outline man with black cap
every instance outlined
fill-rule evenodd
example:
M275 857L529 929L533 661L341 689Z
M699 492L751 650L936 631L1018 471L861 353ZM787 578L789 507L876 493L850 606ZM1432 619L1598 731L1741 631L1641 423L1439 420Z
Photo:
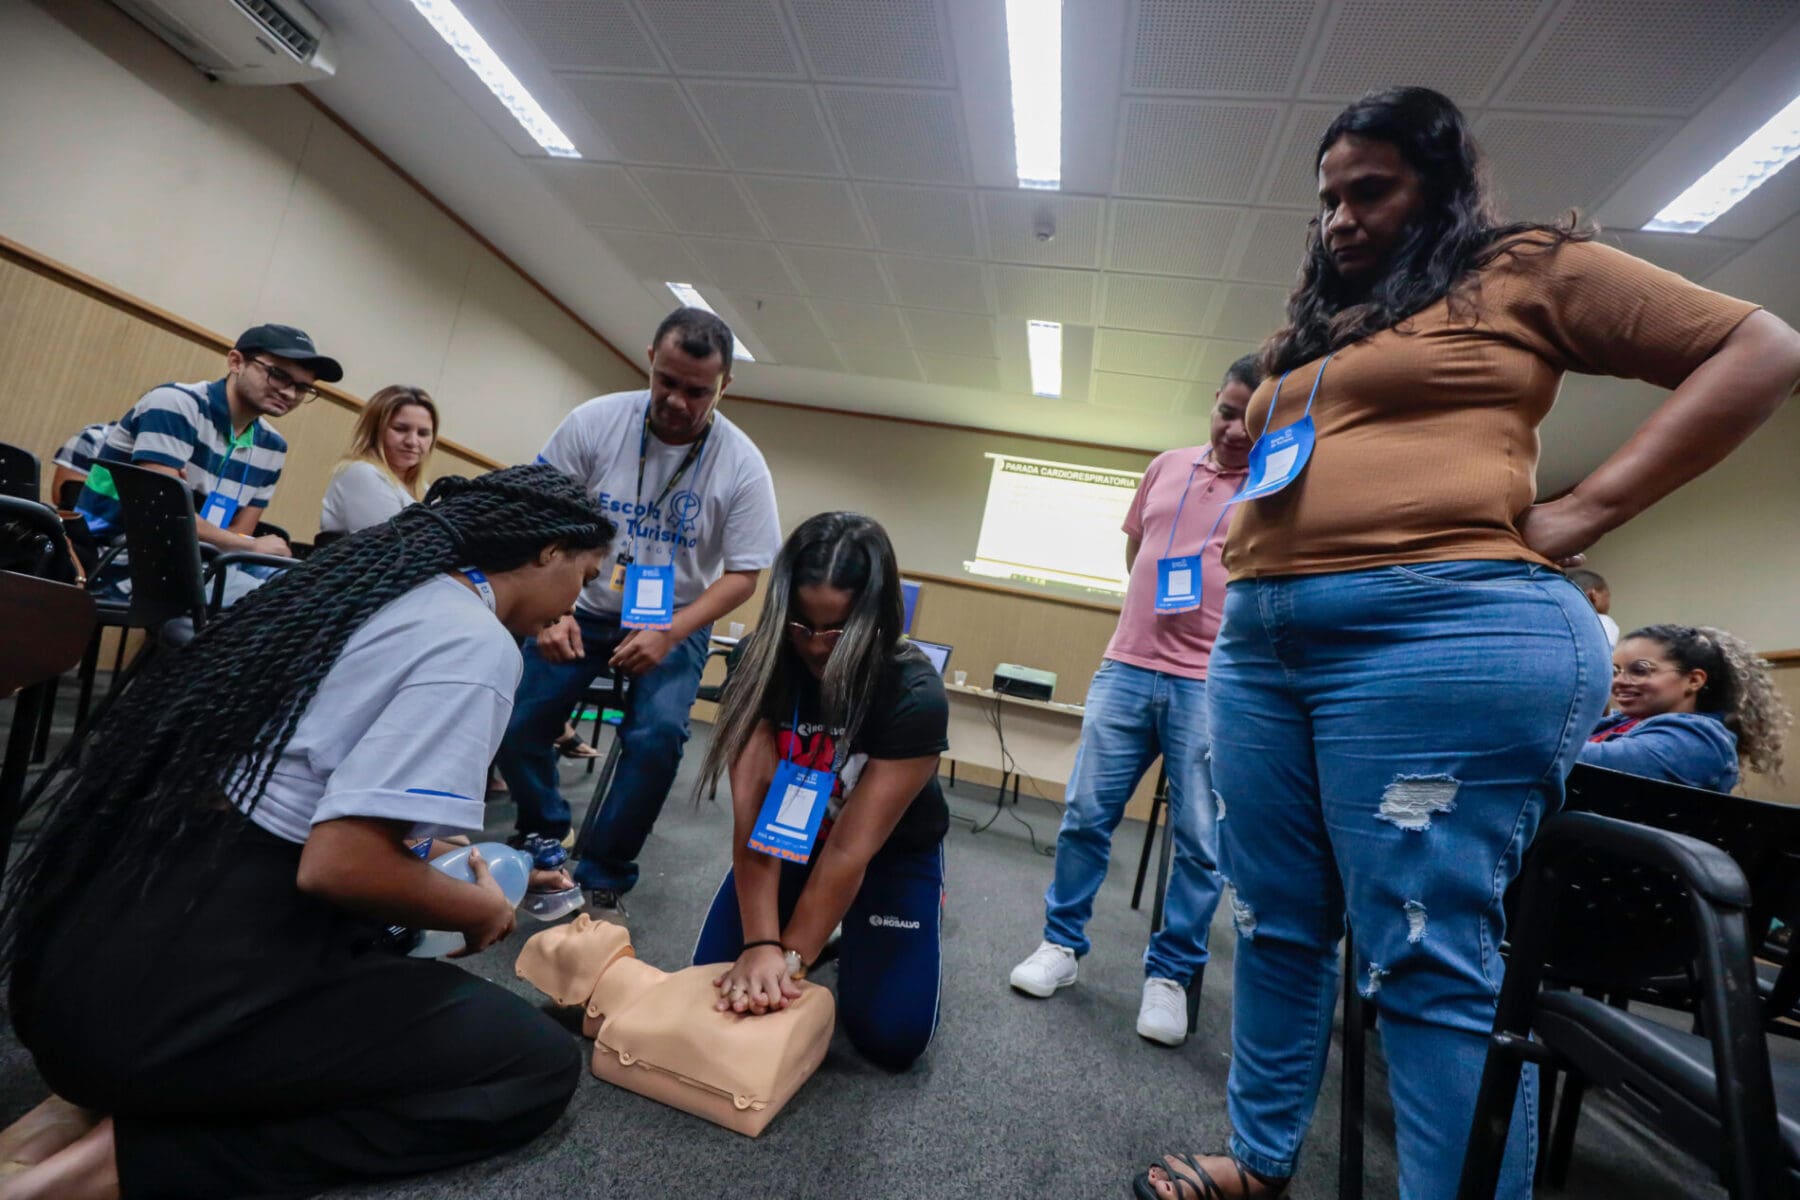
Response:
M227 376L211 382L163 384L150 390L112 427L75 506L97 538L106 542L122 532L120 502L107 464L127 464L179 476L194 494L199 540L220 549L289 556L292 549L278 535L255 536L254 531L273 494L286 456L287 442L268 424L317 395L314 383L341 381L343 370L336 360L320 354L306 332L290 326L265 324L246 330L226 357Z

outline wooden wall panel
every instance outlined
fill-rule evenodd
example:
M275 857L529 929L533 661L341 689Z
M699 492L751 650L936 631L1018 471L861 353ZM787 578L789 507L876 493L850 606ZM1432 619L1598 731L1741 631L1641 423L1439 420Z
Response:
M62 274L0 246L0 440L24 446L40 456L47 487L54 451L85 424L116 419L145 391L162 382L216 379L222 372L227 340L91 286L73 273ZM330 472L346 448L361 402L345 394L327 394L275 422L291 449L269 518L303 540L312 538ZM432 473L479 473L495 465L490 459L448 444L434 455Z

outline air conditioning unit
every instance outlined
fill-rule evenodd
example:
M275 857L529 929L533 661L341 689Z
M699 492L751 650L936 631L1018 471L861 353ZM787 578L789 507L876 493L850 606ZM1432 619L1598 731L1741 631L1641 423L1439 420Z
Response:
M299 0L114 0L115 4L186 58L211 79L233 84L274 85L304 83L327 78L335 74L335 48L331 32L319 18Z

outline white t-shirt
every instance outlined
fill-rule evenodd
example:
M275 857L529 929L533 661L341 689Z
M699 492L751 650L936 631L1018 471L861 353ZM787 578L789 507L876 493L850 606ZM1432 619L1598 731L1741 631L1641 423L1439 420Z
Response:
M589 490L606 516L620 526L613 557L629 552L640 565L675 564L675 607L690 605L725 571L761 570L772 564L782 541L772 480L762 454L744 432L718 412L700 452L660 506L653 503L693 448L689 445L671 446L650 435L645 453L641 501L637 494L640 443L650 392L643 390L598 396L575 409L552 434L538 460L565 471ZM610 589L610 563L584 591L577 607L600 616L616 616L621 610L622 593Z
M1608 640L1609 645L1616 648L1620 635L1620 628L1615 620L1606 614L1597 613Z
M332 477L323 501L320 522L321 532L352 533L390 519L415 501L399 482L371 462L353 461L340 467Z
M487 769L505 731L523 666L513 637L475 593L450 576L429 579L381 608L353 634L318 688L277 763L251 820L289 842L304 843L316 823L351 816L413 822L412 837L482 829Z

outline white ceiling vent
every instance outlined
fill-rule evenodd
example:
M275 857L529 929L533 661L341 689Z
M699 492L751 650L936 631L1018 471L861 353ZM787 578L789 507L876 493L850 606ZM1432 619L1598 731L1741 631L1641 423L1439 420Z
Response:
M327 78L335 73L335 49L331 33L321 20L299 0L114 0L116 4L212 79L235 84L272 85L304 83Z

